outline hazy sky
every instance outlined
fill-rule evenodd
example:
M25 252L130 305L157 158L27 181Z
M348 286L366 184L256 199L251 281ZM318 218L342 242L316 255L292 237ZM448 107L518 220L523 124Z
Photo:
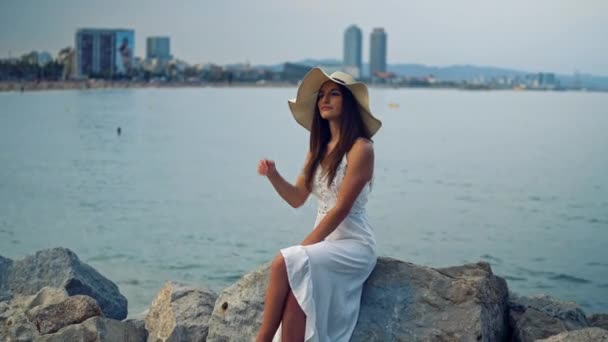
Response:
M153 0L140 1L130 0L0 0L0 57L17 56L32 50L46 50L54 55L64 46L74 46L75 29L86 27L113 28L130 28L135 30L136 56L145 56L145 37L153 35L170 35L172 55L191 63L235 63L248 61L253 64L272 64L309 58L342 58L342 43L344 31L351 24L357 24L363 31L363 62L369 61L369 35L374 27L383 27L388 35L388 63L417 63L439 66L466 64L506 67L530 71L551 71L571 74L574 70L608 76L608 0L421 0L327 1L249 0L185 1Z

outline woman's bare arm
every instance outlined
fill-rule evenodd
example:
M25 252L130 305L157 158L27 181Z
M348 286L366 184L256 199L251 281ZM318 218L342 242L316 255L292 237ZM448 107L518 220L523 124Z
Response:
M302 245L308 245L317 243L323 240L336 229L341 222L345 219L363 188L372 177L374 165L374 159L373 144L370 140L358 139L351 149L348 155L348 167L345 175L340 187L337 200L335 207L331 209L308 236L303 240Z
M279 195L290 205L296 209L305 203L310 193L306 187L305 176L303 172L298 176L294 185L291 184L284 179L276 169L273 161L269 160L261 160L258 169L258 174L267 176L267 177ZM310 156L310 152L306 159L306 164Z

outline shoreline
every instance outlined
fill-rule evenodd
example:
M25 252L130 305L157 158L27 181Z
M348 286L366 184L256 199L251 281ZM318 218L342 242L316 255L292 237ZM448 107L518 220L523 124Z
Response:
M297 88L297 83L284 81L246 82L229 82L225 81L219 82L156 82L122 81L92 80L68 81L0 81L0 92L17 92L34 91L57 90L79 90L102 89L134 89L157 88L204 88L208 87L215 88ZM500 88L496 88L488 86L478 87L454 86L444 86L440 85L432 86L412 86L381 84L370 84L369 88L413 89L446 90L446 89L466 91L519 91L548 92L583 92L606 93L606 90L590 89L538 89Z

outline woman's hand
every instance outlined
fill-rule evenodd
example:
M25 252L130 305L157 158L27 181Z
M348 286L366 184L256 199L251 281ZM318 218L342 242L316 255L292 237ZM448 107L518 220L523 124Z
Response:
M268 177L277 173L276 166L275 168L275 163L273 160L263 159L259 161L257 171L259 175Z

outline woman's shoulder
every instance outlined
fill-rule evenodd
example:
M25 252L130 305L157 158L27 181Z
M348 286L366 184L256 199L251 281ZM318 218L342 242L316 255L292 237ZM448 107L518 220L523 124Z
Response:
M346 155L347 159L356 158L363 158L361 159L373 158L373 141L366 138L360 137L356 139L351 148Z
M351 151L356 151L365 153L365 151L373 151L373 141L370 139L362 137L358 137L353 144L352 148L351 146Z

